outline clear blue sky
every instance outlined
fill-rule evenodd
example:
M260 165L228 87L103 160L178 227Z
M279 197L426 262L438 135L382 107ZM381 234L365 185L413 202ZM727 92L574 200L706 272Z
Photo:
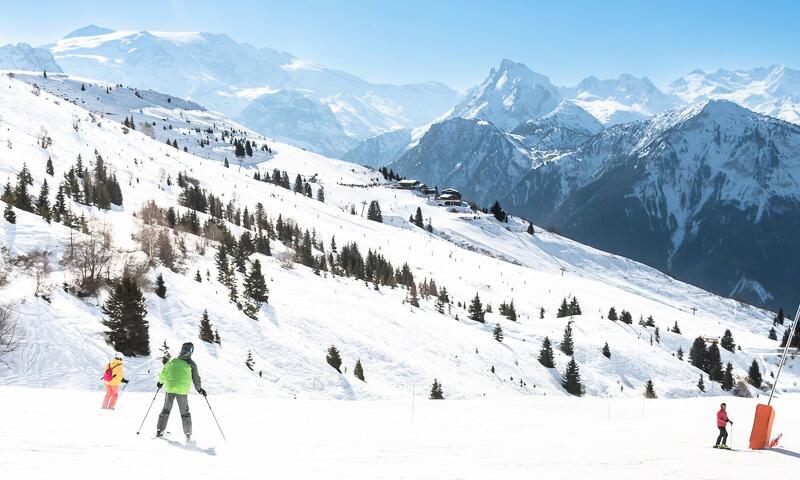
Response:
M604 78L627 72L638 76L647 75L660 86L694 69L745 68L781 63L800 69L800 1L687 1L683 0L531 1L413 0L217 1L62 1L4 2L0 8L0 44L24 41L38 46L90 23L120 30L184 30L226 33L236 40L283 50L301 58L359 75L371 81L395 83L436 80L462 90L480 81L503 57L519 61L562 85L570 85L591 74Z

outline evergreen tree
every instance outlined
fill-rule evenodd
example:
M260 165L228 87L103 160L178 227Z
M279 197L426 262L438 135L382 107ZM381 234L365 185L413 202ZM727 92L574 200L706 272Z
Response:
M573 297L569 305L569 315L572 316L577 316L582 315L581 309L580 308L579 303L576 297Z
M620 321L626 324L630 325L634 322L633 321L631 313L623 309L620 315Z
M649 399L653 399L657 398L652 380L648 380L646 383L644 396Z
M419 301L417 289L416 285L412 282L408 290L408 301L411 305L415 307L419 307Z
M676 357L680 360L682 361L684 357L684 353L682 349L683 348L679 346L677 351L676 353Z
M566 326L564 331L564 335L560 347L561 351L567 355L573 355L574 351L573 334L572 335L571 321Z
M321 186L318 187L316 198L317 200L324 203L325 201L325 197L324 188Z
M697 337L694 341L690 349L689 356L689 360L691 364L695 367L700 369L706 372L707 358L706 360L707 352L705 345L705 342L702 337Z
M39 195L36 202L36 213L41 216L49 223L51 218L51 209L49 201L49 189L46 179L42 185Z
M676 320L672 329L671 328L672 333L679 334L681 334L681 331L678 325L678 324Z
M720 381L722 376L721 356L719 348L716 343L712 343L708 348L706 354L705 372L709 374L709 378L714 381Z
M655 342L660 343L660 331L659 327L656 327L654 333Z
M422 214L421 209L419 206L416 211L413 219L413 223L418 227L420 228L424 228L423 218Z
M249 349L246 357L245 364L246 366L249 370L254 371L255 362L253 358L252 353Z
M381 223L382 223L382 215L381 211L380 206L377 200L372 200L369 205L367 216L367 219Z
M155 294L162 299L165 298L167 289L163 278L163 274L159 273L156 278L156 283Z
M777 335L775 329L773 328L775 327L771 328L769 332L768 337L771 340L777 340Z
M485 313L483 307L477 292L475 296L472 300L468 309L468 318L474 321L484 323L484 317Z
M551 343L548 337L545 337L542 343L538 358L539 363L548 368L555 368L554 355Z
M252 263L250 270L247 275L244 282L244 291L246 296L251 299L259 305L268 302L268 289L263 275L261 271L260 261L256 258Z
M4 188L2 195L0 195L0 200L6 203L10 204L14 204L14 193L11 186L10 182L7 182Z
M221 345L221 341L218 330L216 328L214 331L214 343L218 345Z
M610 349L607 342L606 342L602 350L602 353L605 357L610 359L611 358L611 354Z
M785 317L783 308L779 308L779 310L775 318L774 323L775 324L783 325Z
M197 271L196 269L196 274L194 278L195 281L199 283L202 283L202 277L198 269Z
M535 235L533 234L535 233L533 225L530 221L527 228L527 233L531 235Z
M16 222L16 215L10 203L7 203L4 210L4 218L7 222L11 224L15 224Z
M733 370L733 365L729 362L726 366L722 379L721 384L722 390L729 391L733 389L734 385Z
M616 321L619 319L616 311L614 307L612 305L609 310L607 317L607 319L612 321Z
M54 174L54 169L51 157L48 157L46 165L46 173L51 176L55 175Z
M731 331L728 329L726 329L720 341L720 346L725 349L731 352L735 352L735 343Z
M748 383L749 383L756 388L760 389L762 385L762 376L757 361L754 359L748 371Z
M338 350L335 346L331 345L327 352L326 360L328 364L334 368L337 372L341 373L340 366L341 368L342 361Z
M556 317L561 318L566 317L570 315L570 307L566 300L566 298L562 299L562 303L558 308Z
M108 329L108 337L110 342L115 349L127 356L150 355L149 338L149 326L146 316L147 312L143 295L134 278L126 275L115 284L110 296L103 306L102 311L108 318L102 322Z
M363 367L360 361L360 359L358 359L355 365L353 372L355 377L362 381L365 381L364 373L363 371Z
M577 396L582 396L583 392L583 387L581 382L579 368L574 358L571 358L562 379L562 386L569 394Z
M499 323L497 323L493 331L493 336L496 341L501 342L503 341L503 331Z
M163 343L164 344L160 347L160 351L162 355L161 358L162 364L166 364L171 358L171 354L170 354L168 345L167 344L165 339Z
M33 185L33 180L26 164L23 164L22 168L17 175L17 184L14 191L14 206L22 211L33 212L33 201L30 194L28 192L28 187Z
M697 386L698 388L701 392L705 392L705 386L704 381L703 374L700 374L699 379Z
M500 205L501 204L496 200L490 209L490 212L498 221L503 222L507 222L507 215Z
M303 182L302 177L298 173L295 179L293 190L295 193L299 193L302 194L303 192Z
M215 337L211 322L210 321L207 310L204 310L201 319L199 329L199 338L203 341L209 343L214 343Z
M437 379L434 379L431 390L429 398L432 400L440 400L444 399L444 396L442 386Z
M545 309L542 307L540 307L540 311L539 316L540 319L544 319L545 315Z

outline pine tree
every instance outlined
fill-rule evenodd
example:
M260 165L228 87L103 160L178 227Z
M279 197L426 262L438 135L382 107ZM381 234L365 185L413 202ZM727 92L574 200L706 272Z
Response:
M326 360L328 364L334 368L337 372L341 373L340 366L341 368L342 361L338 350L335 346L331 345L327 352Z
M46 165L46 173L51 176L55 175L54 174L54 169L51 157L48 157Z
M630 325L633 323L633 319L631 313L623 309L620 315L620 321L626 324Z
M656 327L654 333L654 338L657 343L660 343L660 331L659 327Z
M720 341L720 346L725 349L731 352L735 352L735 343L731 331L728 329L726 329Z
M202 277L198 269L197 271L196 269L196 274L194 278L195 281L199 283L202 283Z
M413 222L416 226L420 228L424 228L423 216L422 215L421 208L417 207L414 217Z
M569 394L577 396L582 396L583 392L583 387L581 382L579 368L574 358L571 358L562 379L562 386Z
M16 215L10 203L7 203L4 210L4 218L7 222L11 224L15 224L16 222Z
M372 200L369 205L367 216L367 219L370 220L381 223L383 222L380 206L377 200Z
M734 385L733 370L733 365L729 362L726 366L722 379L721 384L722 390L729 391L733 389Z
M419 301L417 289L416 285L412 281L408 290L408 301L411 305L415 307L419 307Z
M355 365L353 372L355 377L362 381L365 381L364 373L363 371L363 367L360 361L360 359L358 359Z
M705 372L709 374L709 378L714 381L720 381L722 377L721 357L719 348L716 343L712 343L708 348L706 354Z
M700 369L706 371L707 359L706 361L707 351L705 346L705 342L702 337L697 337L694 341L690 349L689 356L690 363L695 367Z
M649 399L653 399L657 398L652 380L648 380L646 383L644 396Z
M211 322L210 321L207 310L204 310L201 319L199 329L199 338L203 341L209 343L214 343L215 337Z
M570 315L570 308L566 300L566 298L562 299L562 303L558 308L556 317L561 318L566 317Z
M254 371L255 362L253 358L252 353L249 349L246 357L245 364L246 366L249 370Z
M432 400L440 400L444 399L444 396L442 386L438 381L438 379L434 379L431 390L429 398Z
M571 321L566 326L564 331L564 335L560 346L560 350L567 355L573 355L574 351L573 334L572 335Z
M325 197L324 188L321 186L320 186L317 191L316 199L319 201L324 203L325 201Z
M775 318L774 323L775 324L783 325L785 317L783 308L779 308L779 310Z
M51 218L51 209L49 201L49 189L46 179L42 185L39 195L36 202L36 213L41 216L49 223Z
M504 337L502 328L498 322L495 327L493 331L493 336L496 341L501 342L502 342Z
M577 316L582 315L582 314L577 297L573 297L569 305L569 315L572 316Z
M612 305L609 310L607 317L607 319L612 321L616 321L619 319L616 311L614 307Z
M747 379L750 384L756 388L760 389L762 385L762 376L757 361L754 359L748 371L748 377Z
M697 386L698 388L701 392L705 392L705 386L704 381L703 374L700 374L699 379Z
M777 340L777 335L774 327L772 328L771 328L768 334L768 338L771 340Z
M680 360L682 361L684 357L684 353L682 349L683 348L679 346L677 351L676 353L676 357Z
M539 363L548 368L555 368L554 355L551 343L548 337L545 337L542 343L538 358Z
M126 275L115 284L111 294L101 310L108 318L102 322L108 329L108 339L115 349L127 356L150 355L149 338L149 326L146 316L147 312L143 295L133 278Z
M500 205L501 204L496 200L490 209L490 212L498 221L503 222L507 222L507 215Z
M677 321L675 321L673 328L672 327L671 332L677 334L681 334L681 331L678 325Z
M531 235L535 235L533 234L535 233L533 225L530 221L527 228L527 233Z
M477 292L475 296L472 300L468 309L468 316L471 320L483 323L485 322L484 318L485 314L482 304L479 297Z
M162 299L166 297L166 291L167 291L163 276L160 272L156 278L156 283L155 294Z
M168 345L167 344L165 339L163 343L164 344L160 347L160 351L162 355L161 358L162 364L166 364L171 358L171 354L170 354Z
M545 315L545 309L542 307L540 307L540 311L539 316L540 319L544 319Z
M17 176L17 184L14 191L14 206L22 211L33 212L33 201L28 191L28 187L33 185L33 179L25 163Z
M610 359L611 358L611 354L610 349L607 342L606 342L602 350L602 353L605 357Z
M256 258L252 263L250 270L247 275L244 282L244 291L246 296L251 299L259 305L268 302L268 289L263 275L261 271L260 261Z
M221 345L221 341L219 333L217 329L215 329L214 332L214 343L218 345Z

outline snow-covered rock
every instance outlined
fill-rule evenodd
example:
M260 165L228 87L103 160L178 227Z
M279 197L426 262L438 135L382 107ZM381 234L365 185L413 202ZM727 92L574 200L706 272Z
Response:
M734 102L754 111L800 125L800 71L794 70L782 65L774 65L766 68L762 67L746 70L731 70L720 69L715 72L707 72L696 70L681 78L674 81L670 86L671 92L678 97L689 103L701 102L710 99L722 99Z
M552 111L560 104L561 96L556 87L552 85L547 77L532 71L523 64L504 59L497 69L492 68L486 79L480 84L472 88L461 102L451 111L450 118L480 119L488 121L503 131L510 131L527 120L538 118Z
M48 50L40 48L35 48L25 43L17 43L16 45L10 44L0 47L0 69L42 72L44 71L54 73L62 72L61 68L52 55Z
M379 168L388 164L398 159L409 146L412 140L411 130L407 129L399 129L388 132L366 139L344 155L341 159L358 164L374 168Z

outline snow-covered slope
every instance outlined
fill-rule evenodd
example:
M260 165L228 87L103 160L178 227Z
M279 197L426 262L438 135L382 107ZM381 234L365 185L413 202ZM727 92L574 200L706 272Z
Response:
M605 125L612 125L629 122L646 118L683 104L679 98L663 93L647 77L637 78L628 74L623 74L615 79L599 79L593 76L587 77L574 87L565 87L560 89L561 94L590 113Z
M781 65L774 65L766 68L762 67L746 70L731 70L720 69L715 72L707 72L696 70L681 78L674 81L670 86L672 93L689 103L701 102L710 99L722 99L734 102L754 111L794 123L800 123L800 72Z
M369 169L330 159L284 144L270 144L272 155L260 164L227 169L217 160L202 158L125 127L101 112L123 108L127 96L94 94L103 103L92 113L20 80L2 76L0 80L0 180L11 180L25 162L30 168L35 192L47 178L52 192L80 153L90 169L98 152L121 183L124 205L107 211L68 201L71 209L93 219L92 224L108 223L118 256L109 273L118 276L126 256L143 257L134 235L140 229L140 217L133 214L149 201L187 213L176 201L181 191L174 181L183 171L221 200L254 211L260 203L270 219L294 220L330 252L334 236L340 251L347 242L358 242L360 252L377 251L398 268L407 261L417 283L429 278L446 287L454 303L438 314L433 298L420 298L420 308L408 304L406 288L375 287L350 277L319 273L299 264L285 269L278 257L259 255L270 291L269 301L252 320L230 302L227 290L217 279L213 256L216 243L179 230L169 233L186 256L175 272L157 264L148 274L163 273L168 292L163 300L145 288L152 355L127 359L128 391L151 391L160 363L159 346L165 341L174 351L185 340L195 340L196 356L207 390L341 399L405 397L415 383L422 397L435 377L442 382L449 398L519 395L565 395L559 380L569 357L556 350L556 370L545 369L536 360L542 339L548 335L558 345L569 318L554 318L562 299L577 296L584 314L574 317L575 354L588 395L641 396L645 380L652 379L662 397L698 395L699 370L674 355L679 346L686 353L696 335L719 335L729 327L742 351L721 353L723 362L731 362L740 377L755 357L767 377L773 369L776 342L767 339L771 314L715 295L675 280L641 264L587 247L537 228L535 235L526 234L527 223L515 218L504 224L482 213L458 214L434 206L415 193L392 188ZM25 335L20 349L4 358L0 371L1 384L93 389L98 385L99 370L112 351L103 334L101 304L106 296L79 298L58 287L52 291L50 302L33 296L35 277L16 262L9 281L0 291ZM53 271L47 278L55 287L72 281L74 273L59 264L72 233L64 225L15 209L17 224L1 223L0 240L11 259L38 249L51 251ZM324 187L324 202L252 178L255 172L268 173L275 169L309 178L314 191ZM651 341L656 329L604 320L610 306L631 311L635 317L652 315L660 329L660 341ZM477 293L495 308L485 324L468 320L465 305ZM207 344L196 339L202 310L206 309L220 335L221 345ZM325 362L326 348L336 344L344 360L342 375ZM363 205L372 200L381 202L383 224L363 218ZM501 302L513 300L520 319L515 323L495 313ZM433 227L432 234L410 224L406 219L418 208ZM352 366L360 358L367 382L352 377ZM291 247L272 239L272 254L279 257ZM501 324L505 338L501 344L491 336L495 324ZM249 350L256 362L252 372L243 364ZM707 381L707 393L723 394L718 385ZM49 157L55 166L52 178L44 169ZM606 341L612 350L610 360L600 353ZM244 233L244 227L227 223L234 235ZM683 334L667 331L677 321ZM786 387L797 379L790 367ZM199 270L203 282L193 280Z
M408 129L400 129L388 132L366 139L344 155L341 159L361 165L377 168L384 166L398 159L406 149L412 141L412 131Z
M392 129L422 125L439 116L454 104L458 95L446 86L436 83L397 85L372 84L352 75L303 61L287 53L268 48L258 48L234 41L226 35L192 32L110 31L94 26L79 30L48 46L67 73L139 88L148 88L197 101L210 108L232 116L238 116L250 102L265 94L281 90L300 90L330 107L348 136L359 140ZM290 123L295 113L291 112L285 122ZM262 131L268 136L274 132Z
M40 48L35 48L25 43L19 43L15 45L10 44L0 47L0 69L30 71L41 72L45 71L54 73L63 71L48 50Z
M502 130L509 131L527 120L540 117L554 110L559 104L561 96L546 76L534 72L524 65L504 58L497 69L492 68L486 79L480 84L472 88L461 102L451 111L450 118L480 119L489 121Z

